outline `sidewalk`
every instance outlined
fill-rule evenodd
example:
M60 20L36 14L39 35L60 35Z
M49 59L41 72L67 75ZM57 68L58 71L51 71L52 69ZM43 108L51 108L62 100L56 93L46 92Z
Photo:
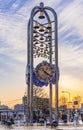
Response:
M83 126L76 127L76 128L73 126L58 126L58 128L54 128L56 127L53 128L44 126L21 126L17 127L19 126L14 126L11 128L9 128L3 125L0 125L0 130L83 130Z

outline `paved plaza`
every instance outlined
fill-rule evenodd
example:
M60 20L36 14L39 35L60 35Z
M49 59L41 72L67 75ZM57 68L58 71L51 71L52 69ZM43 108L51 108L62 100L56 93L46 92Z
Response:
M0 125L0 130L83 130L83 125L77 126L79 127L69 126L62 126L64 125L58 126L58 128L53 128L45 126L14 126L11 128L9 128L3 125Z

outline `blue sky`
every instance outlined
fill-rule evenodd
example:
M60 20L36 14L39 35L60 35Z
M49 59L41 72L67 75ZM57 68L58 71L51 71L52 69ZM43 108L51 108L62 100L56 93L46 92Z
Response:
M24 95L26 87L25 78L26 57L27 51L26 46L27 48L27 26L28 20L30 16L31 11L34 6L39 5L40 2L44 2L44 5L52 7L56 12L58 16L58 34L59 54L59 61L60 75L60 79L59 84L60 92L63 90L71 91L72 94L75 90L76 94L82 93L83 89L83 37L83 0L40 0L0 0L0 100L4 103L9 100L18 99L22 97Z

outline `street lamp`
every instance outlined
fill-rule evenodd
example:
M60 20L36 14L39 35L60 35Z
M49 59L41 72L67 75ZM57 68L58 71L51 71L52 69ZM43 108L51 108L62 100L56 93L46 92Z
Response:
M70 102L70 92L68 91L62 91L62 93L67 93L69 96L69 104Z

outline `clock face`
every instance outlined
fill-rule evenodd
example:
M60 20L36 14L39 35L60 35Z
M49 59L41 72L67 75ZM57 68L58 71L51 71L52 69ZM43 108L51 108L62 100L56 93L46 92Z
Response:
M52 66L51 67L50 63L47 63L47 62L43 64L41 63L37 66L36 71L37 69L36 74L38 79L41 80L46 81L46 82L50 81L53 76L53 71L54 73Z

